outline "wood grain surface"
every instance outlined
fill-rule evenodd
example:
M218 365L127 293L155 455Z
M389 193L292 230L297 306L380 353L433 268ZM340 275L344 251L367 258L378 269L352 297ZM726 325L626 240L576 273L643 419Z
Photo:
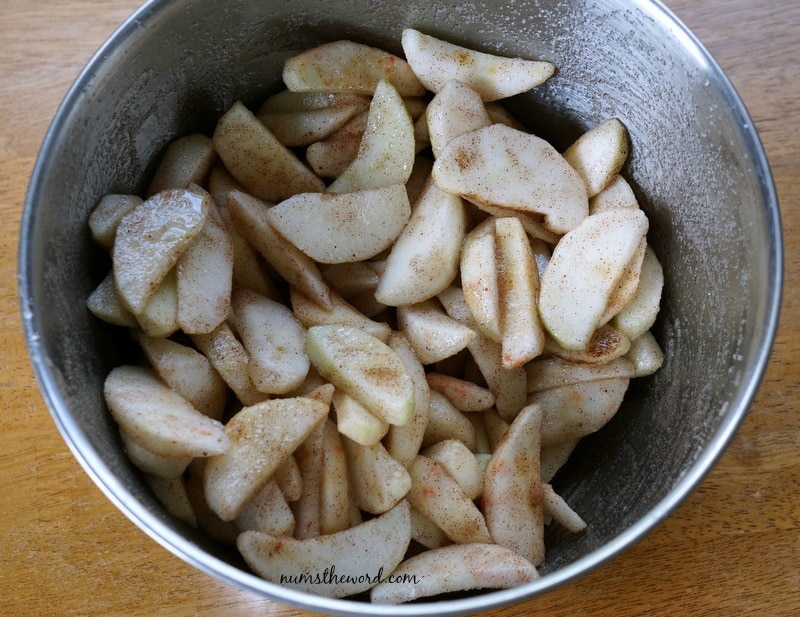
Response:
M137 6L139 0L55 0L48 2L1 0L0 7L0 286L0 348L3 360L0 393L0 615L300 615L304 613L233 588L193 568L149 539L100 492L69 452L46 408L30 368L20 323L17 294L18 226L29 175L46 129L65 92L96 49ZM768 371L747 419L714 470L669 520L626 553L582 579L529 602L497 611L502 616L532 615L565 616L739 615L800 616L800 365L794 361L800 351L800 292L798 286L800 235L800 2L796 0L669 0L665 3L690 27L723 67L748 107L766 149L781 202L786 256L785 292L781 323Z

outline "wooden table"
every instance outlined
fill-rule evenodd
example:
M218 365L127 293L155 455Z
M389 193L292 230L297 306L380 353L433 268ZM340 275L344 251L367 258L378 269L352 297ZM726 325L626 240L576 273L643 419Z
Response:
M57 0L36 3L29 0L3 0L0 7L0 223L3 240L0 256L0 344L3 374L0 380L0 479L0 615L299 615L303 612L255 597L197 571L149 539L112 505L81 469L55 428L34 380L21 331L16 291L17 233L27 181L45 130L69 85L100 44L137 6L140 0ZM667 0L722 65L748 106L765 146L780 196L785 236L786 286L781 326L767 374L751 412L717 467L668 521L627 553L576 583L498 614L563 616L586 615L800 615L800 415L800 366L792 361L799 353L800 303L797 274L800 239L800 3L796 0Z

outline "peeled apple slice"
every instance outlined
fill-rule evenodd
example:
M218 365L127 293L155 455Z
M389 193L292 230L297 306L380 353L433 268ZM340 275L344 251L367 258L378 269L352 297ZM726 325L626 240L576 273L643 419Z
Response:
M193 240L202 230L211 205L207 195L181 189L160 192L136 207L123 217L118 226L113 251L113 268L118 293L123 304L136 316L142 312L164 278Z
M355 191L351 193L306 193L294 196L269 209L266 215L269 222L276 230L304 253L319 263L332 264L360 261L374 256L390 246L401 232L411 216L411 209L404 184L396 184L383 188Z
M534 135L499 124L493 125L455 137L443 150L432 171L433 180L442 190L461 195L479 205L486 204L543 218L543 225L549 231L562 234L577 226L588 214L588 199L584 182L580 176L548 142Z
M427 108L426 115L429 134L434 157L438 158L444 148L453 138L470 131L475 130L488 126L493 123L478 93L461 82L451 81L446 83L443 89L432 99Z
M414 388L411 377L396 352L378 339L357 328L343 325L324 325L311 327L306 335L305 350L319 374L364 405L370 411L387 423L401 425L409 421L414 411Z
M366 127L355 158L336 180L327 188L330 193L350 192L361 189L378 188L405 183L411 175L416 153L413 123L401 96L395 88L387 81L381 81L376 88L369 110Z
M400 564L393 573L394 581L377 584L370 592L371 602L378 604L397 604L449 592L477 589L500 589L517 587L537 579L538 573L534 566L512 550L493 544L472 543L450 545L430 550L415 556Z
M248 565L257 573L268 581L311 593L331 597L345 597L367 590L375 584L374 576L381 572L386 576L402 561L411 538L409 504L404 500L386 513L347 530L304 540L273 536L253 531L244 532L237 538L237 546Z
M426 88L438 94L448 81L455 80L461 81L478 92L484 101L493 101L525 92L547 80L554 73L555 67L552 63L518 58L508 58L485 53L458 46L422 33L413 29L405 29L402 36L402 46L409 64Z
M625 162L628 154L628 145L627 128L617 119L610 119L598 125L584 134L571 146L563 153L565 159L581 176L585 181L589 197L595 196L607 187L614 181Z
M346 40L340 40L318 46L303 52L287 60L284 65L283 80L289 90L295 92L346 92L373 95L380 80L386 80L393 84L402 96L423 96L425 89L406 61L381 49Z
M637 249L648 228L648 219L642 211L637 209L621 209L600 213L587 218L573 231L565 235L557 245L541 280L539 310L543 324L563 348L578 350L587 348L597 327L620 276Z

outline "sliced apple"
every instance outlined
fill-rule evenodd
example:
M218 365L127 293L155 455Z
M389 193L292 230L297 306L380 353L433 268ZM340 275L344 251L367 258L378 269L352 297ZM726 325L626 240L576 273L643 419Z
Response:
M267 216L270 205L243 192L231 191L228 195L227 205L237 230L266 260L285 281L301 290L306 295L325 307L330 307L330 298L328 294L328 287L323 278L316 263L274 229Z
M295 535L296 539L303 539L315 537L321 534L321 522L320 518L321 510L322 471L324 451L323 441L325 420L322 420L309 434L296 449L293 455L297 463L302 479L302 491L299 498L292 506L296 522Z
M235 102L218 122L213 135L214 146L229 172L256 197L268 201L279 201L299 193L325 190L324 182L299 160L295 154L285 146L240 102Z
M212 140L207 136L199 133L195 133L177 139L170 143L160 160L155 173L147 191L148 197L164 190L171 189L187 188L192 184L201 185L205 183L213 166L217 159L217 155Z
M467 85L459 81L449 81L444 86L433 98L427 108L426 117L430 142L433 151L434 157L438 158L444 148L453 138L468 132L489 126L493 123L478 93Z
M476 326L482 334L497 342L502 340L500 320L500 295L498 282L497 246L494 219L490 217L476 227L466 236L462 249L460 263L461 284L465 301L475 321Z
M385 342L391 331L391 327L384 322L373 321L361 313L348 303L335 291L330 292L331 305L330 309L325 309L306 297L303 293L294 288L290 288L290 295L292 308L297 319L307 328L319 325L348 325L360 328L371 335Z
M287 399L275 399L244 408L234 415L225 427L225 432L230 441L230 447L224 453L208 459L203 471L203 484L206 500L210 508L224 521L231 521L237 518L246 505L266 484L280 465L324 419L328 410L327 406L313 399L299 397Z
M550 445L570 441L583 437L598 430L608 422L618 410L628 386L630 380L626 378L612 378L578 383L531 394L528 398L528 404L538 403L544 411L544 417L542 425L542 445Z
M552 257L541 281L539 309L543 325L565 349L585 349L589 344L621 275L637 249L648 228L648 219L639 209L619 209L596 214L586 219L572 232L565 235L554 249Z
M584 179L589 197L595 196L612 183L622 168L628 156L628 135L625 127L618 119L614 118L601 123L585 133L563 153L564 158L580 175Z
M252 530L277 536L290 536L294 533L295 525L294 516L282 492L274 480L269 480L266 484L246 505L235 520L237 527L242 531Z
M420 453L425 456L440 463L456 480L469 499L476 499L481 495L483 488L483 470L472 452L462 441L455 439L447 439L438 442Z
M137 320L122 303L117 292L112 269L88 297L86 303L87 308L98 318L114 325L131 328L137 327Z
M303 482L299 467L294 456L289 454L274 472L273 477L287 501L292 502L299 500L302 494L302 486Z
M431 390L428 420L422 444L422 448L428 448L444 440L454 439L460 441L471 451L477 451L475 430L470 420L451 403L445 396L438 392Z
M339 92L321 91L297 92L286 89L268 96L259 109L259 113L275 113L308 111L360 104L366 109L369 104L369 96L350 92Z
M458 46L411 29L405 29L402 36L402 45L406 58L417 76L427 89L437 93L442 90L449 81L457 80L476 90L484 101L493 101L525 92L547 80L555 72L555 66L548 62L503 57Z
M541 457L540 474L543 482L549 483L558 471L567 461L580 440L576 439L549 445L543 445L541 449Z
M322 178L338 178L357 156L361 141L368 123L368 111L364 111L354 117L334 133L324 140L318 141L308 146L306 150L306 159L311 168Z
M127 456L135 466L149 476L167 479L174 479L179 478L194 459L192 455L175 456L160 454L151 450L129 435L122 429L120 434Z
M583 520L567 503L560 495L558 495L550 484L545 483L543 486L543 502L545 515L551 518L573 533L578 533L582 531L586 528L586 524Z
M635 366L625 358L618 358L610 362L601 364L572 363L557 357L538 359L525 366L528 378L528 392L531 393L581 382L617 377L632 378L635 372Z
M410 510L411 518L411 538L429 549L442 547L452 543L445 533L432 521L420 513L412 507Z
M631 347L626 356L634 365L636 370L635 377L642 377L650 375L656 372L661 366L665 359L665 355L652 333L648 331L632 342Z
M192 348L169 339L149 337L139 334L136 339L148 360L166 384L191 403L195 408L213 419L221 420L227 397L227 386L223 380L205 356Z
M425 377L425 370L410 344L403 334L398 332L392 332L388 340L388 345L398 356L405 367L412 380L414 392L414 409L410 420L402 426L391 425L384 439L384 444L391 456L406 468L410 466L419 452L429 418L430 390Z
M588 214L588 200L585 185L580 176L548 142L536 136L499 124L467 133L452 139L433 166L433 179L442 190L461 195L478 204L487 204L527 214L540 215L547 230L561 235L577 226Z
M435 300L427 300L418 304L399 307L397 313L399 329L403 332L423 364L432 364L446 358L454 355L469 345L476 335L472 329L459 323L448 316L439 306Z
M167 337L176 332L179 328L177 317L178 311L178 299L176 271L174 267L165 276L143 310L136 317L138 324L147 335L157 337Z
M323 455L320 486L320 532L324 535L342 531L350 527L351 492L346 457L342 440L333 422L329 419L325 421L323 435Z
M347 40L339 40L312 48L290 58L284 63L283 80L289 90L295 92L349 92L367 95L372 95L381 81L385 80L389 82L404 96L422 96L426 90L406 61L381 49Z
M371 446L362 446L343 435L341 439L346 455L350 483L356 503L361 510L374 514L386 512L406 496L411 486L411 480L408 471L390 456L381 442Z
M515 418L494 451L485 471L483 497L483 509L488 529L495 543L511 549L536 566L542 565L545 556L544 533L543 485L540 475L540 453L542 437L543 408L534 404L525 407Z
M198 527L197 519L184 482L182 478L178 477L169 479L161 477L149 475L145 475L145 479L156 497L162 504L168 512L191 527L196 528Z
M524 229L518 219L511 217L495 219L495 231L497 246L497 264L502 340L502 362L505 369L514 369L522 366L543 352L545 341L545 335L538 314L539 279L533 252Z
M191 337L193 342L202 352L219 374L232 390L243 405L252 405L267 399L268 395L257 390L250 376L249 366L250 358L245 348L233 333L227 323L223 323L209 334L196 334Z
M614 318L614 325L632 340L638 339L653 326L658 315L664 280L663 268L653 250L648 246L645 252L637 287L633 297Z
M360 261L375 256L392 244L409 220L411 210L404 184L395 184L381 188L359 190L348 193L307 193L294 196L269 209L267 213L267 220L278 232L316 262L328 264Z
M402 560L410 542L410 519L408 502L402 501L386 513L345 531L304 540L273 536L253 531L244 532L237 538L237 546L248 565L260 576L271 582L310 593L331 597L346 597L367 590L376 583L375 577L381 572L389 575Z
M500 415L507 420L513 419L520 410L524 407L527 388L527 379L524 367L519 367L508 369L503 366L501 345L481 336L479 336L469 344L468 348L495 399L495 404Z
M371 262L365 261L358 262L326 265L320 269L324 278L344 299L369 291L374 291L380 281L380 272Z
M408 501L413 507L440 527L453 542L463 543L476 542L492 542L483 516L480 511L442 464L419 454L409 468L412 485L408 495Z
M89 227L93 240L102 247L110 251L113 249L117 228L122 218L144 201L136 195L109 194L104 196L95 207L89 217Z
M601 365L609 363L624 356L630 350L631 342L629 337L619 330L608 324L599 327L592 335L588 344L585 349L566 349L562 347L554 340L548 337L545 343L545 351L548 355L552 355L573 363Z
M202 230L179 259L176 265L178 300L177 317L179 326L186 334L210 332L226 319L230 310L230 302L233 279L234 255L233 241L221 217L216 210L216 206L209 196L210 204L209 215ZM199 193L202 189L193 185L192 188Z
M615 179L605 188L594 196L590 198L589 203L590 214L594 214L608 210L624 208L639 208L638 201L630 185L621 175L617 175Z
M404 184L410 176L416 154L413 123L398 91L388 82L384 80L377 85L370 107L367 124L355 159L328 188L328 192L339 193Z
M187 401L159 380L150 369L133 366L121 366L112 369L104 383L104 396L112 416L125 433L144 447L161 455L204 457L221 453L229 447L230 441L221 424L199 412Z
M393 245L386 261L386 266L375 293L376 300L384 305L399 306L415 304L429 299L451 284L458 272L459 258L467 224L466 216L462 200L457 196L441 190L429 180L415 204L410 219Z
M336 424L339 432L359 444L365 446L371 446L377 444L381 440L388 430L390 425L377 417L357 401L345 393L337 390L333 398L333 405L336 415Z
M120 298L125 306L136 315L141 313L165 276L170 271L191 242L203 228L210 206L210 199L205 195L185 189L164 191L155 195L136 207L123 217L118 226L113 251L114 276Z
M638 288L647 245L647 238L643 237L630 260L621 273L614 289L611 293L605 310L597 322L604 324L609 322L626 306L633 300Z
M269 299L249 290L237 290L233 293L231 320L242 339L242 343L249 355L248 369L252 380L258 390L270 394L285 394L300 385L306 377L310 365L308 357L304 354L305 330L289 309L282 304Z
M306 335L305 349L311 361L320 374L336 386L357 400L385 422L402 425L409 421L414 411L414 388L412 380L403 363L395 352L382 341L355 327L342 325L324 325L311 327Z
M342 127L352 118L369 107L369 99L364 96L350 101L335 103L324 107L313 109L288 110L276 111L264 106L259 110L257 117L273 134L284 145L288 147L304 147L326 138Z
M473 412L482 411L493 406L495 399L491 391L470 381L434 372L430 372L425 375L431 389L441 393L458 409L463 412Z

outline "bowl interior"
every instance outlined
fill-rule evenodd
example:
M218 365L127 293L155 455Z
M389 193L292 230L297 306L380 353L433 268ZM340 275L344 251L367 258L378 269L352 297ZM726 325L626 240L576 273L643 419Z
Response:
M125 361L127 336L92 319L83 302L111 265L89 238L86 217L104 193L141 193L160 153L171 139L195 131L210 133L217 118L237 99L253 106L280 86L281 62L294 52L330 40L349 38L400 53L400 32L409 26L479 50L553 61L559 71L546 85L506 103L533 130L562 149L585 130L610 117L619 117L631 133L632 153L624 170L651 222L649 241L664 266L666 285L655 333L667 357L657 375L633 383L621 411L602 431L584 440L566 468L556 477L557 489L586 520L588 531L578 535L549 531L546 576L528 588L483 596L483 604L455 604L451 611L475 609L537 593L596 564L628 545L668 513L711 465L744 414L762 372L774 332L780 288L780 242L775 198L765 160L743 107L719 69L696 42L661 6L650 2L543 0L524 4L452 0L247 2L193 2L153 1L126 23L87 68L59 112L37 163L25 212L20 257L22 307L34 364L55 419L78 458L108 495L147 532L183 557L221 577L267 595L279 593L286 601L329 610L359 610L347 604L329 605L300 594L285 593L239 570L239 557L168 517L124 456L115 426L103 407L102 382L110 368Z

